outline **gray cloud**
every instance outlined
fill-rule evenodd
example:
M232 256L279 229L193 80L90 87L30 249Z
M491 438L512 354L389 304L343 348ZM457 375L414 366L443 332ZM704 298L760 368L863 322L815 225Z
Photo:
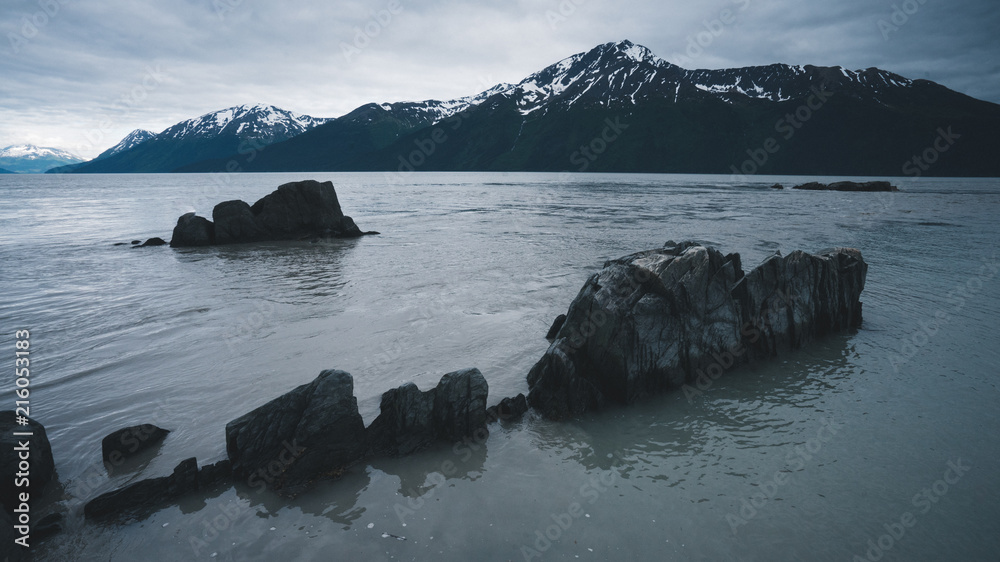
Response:
M1000 103L1000 14L992 0L847 0L840 1L746 0L691 2L631 0L398 1L399 8L390 13L391 0L351 0L335 3L305 0L280 4L261 0L190 0L178 2L107 0L96 4L75 0L6 0L0 8L0 52L0 145L27 142L70 149L92 157L136 127L159 131L180 120L241 103L263 102L315 116L339 116L367 102L452 98L476 93L496 83L516 81L564 57L608 41L629 38L673 62L680 56L687 67L719 68L773 63L839 65L851 68L879 67L913 78L930 79L975 97ZM892 23L894 5L914 11L901 26ZM686 50L701 32L704 45L694 57ZM717 25L725 10L729 10L731 23Z

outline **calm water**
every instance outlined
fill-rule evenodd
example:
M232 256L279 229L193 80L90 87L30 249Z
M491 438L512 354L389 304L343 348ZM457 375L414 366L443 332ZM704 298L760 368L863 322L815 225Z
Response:
M667 175L415 174L398 183L380 174L257 174L218 179L208 175L0 176L0 349L13 350L14 330L31 330L33 379L30 412L47 427L54 451L67 530L39 547L45 560L328 560L854 560L997 560L1000 556L999 279L993 272L998 264L1000 185L997 180L938 179L904 182L905 192L881 195L768 190L775 180L791 186L797 178L759 178L736 186L727 177ZM292 501L250 488L225 487L122 527L84 523L83 501L138 479L166 475L181 460L196 455L201 465L225 458L225 423L334 367L352 372L365 422L375 419L380 393L410 380L428 389L446 372L477 366L490 382L490 403L526 390L525 375L547 346L545 330L603 261L670 241L694 238L743 255L746 268L776 251L856 246L870 263L863 328L769 363L729 372L699 394L674 394L562 424L529 417L519 424L491 427L490 438L396 460L375 460ZM326 243L282 243L207 249L127 248L112 243L169 234L178 215L191 209L208 216L214 203L236 197L252 202L288 180L333 180L344 208L364 230L380 230L382 236ZM154 457L110 478L100 462L100 439L115 428L150 421L173 431ZM0 387L0 400L13 404L12 381Z

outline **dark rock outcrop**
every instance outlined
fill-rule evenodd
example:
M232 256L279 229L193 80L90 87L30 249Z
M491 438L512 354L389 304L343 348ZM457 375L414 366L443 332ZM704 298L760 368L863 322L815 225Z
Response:
M18 417L13 410L0 411L0 478L0 501L5 511L12 512L20 504L19 493L29 493L29 500L33 506L41 496L47 484L52 481L55 475L55 467L51 449L45 429L42 424L29 418L26 425L17 424ZM16 476L19 472L23 473L19 466L20 461L19 454L24 449L23 444L27 446L29 456L27 482L30 486L17 486L16 483L23 483L22 477ZM31 433L31 436L15 436L14 433Z
M817 255L796 251L785 257L773 256L745 275L738 254L727 254L689 242L639 253L607 262L602 270L590 277L572 304L557 338L528 374L529 403L547 418L563 418L614 403L625 404L644 396L684 385L696 379L706 369L712 376L737 364L775 355L779 350L795 348L818 336L859 326L861 321L860 296L868 268L857 249L836 249Z
M170 432L151 424L143 424L129 427L118 430L106 436L102 441L102 456L105 462L115 467L132 456L145 450L161 442Z
M445 374L436 387L423 393L412 382L386 392L382 395L379 415L368 428L368 441L371 452L399 456L407 455L440 440L457 441L472 434L487 424L486 403L488 388L486 380L478 369L468 369Z
M358 237L368 233L362 232L350 217L343 214L333 184L328 181L322 183L312 180L282 184L278 189L251 205L239 200L220 202L213 210L214 223L189 213L178 220L171 243L173 247L197 246L311 238L343 238Z
M808 190L826 190L843 191L866 192L879 192L898 191L898 188L887 181L875 181L863 182L841 181L828 184L817 182L809 182L794 186L793 189Z
M780 190L784 189L783 185L781 184L776 183L769 187L772 189L776 189Z
M553 322L548 331L546 335L546 339L550 341L554 340L557 336L559 331L562 327L565 322L566 318L566 314L559 314Z
M196 458L189 458L177 465L170 476L147 479L101 495L87 503L84 508L86 518L94 520L142 518L161 506L177 500L187 494L211 487L228 479L231 474L231 464L228 459L206 466L199 471Z
M268 239L268 233L258 222L249 204L240 200L221 202L213 208L213 218L215 229L215 243L224 244L261 241Z
M177 224L174 229L170 243L170 247L189 247L208 246L213 244L215 240L215 233L214 224L206 218L198 216L192 212L181 216L178 220Z
M514 422L520 420L529 408L526 397L522 394L518 394L515 398L505 398L498 404L487 409L487 420L490 424L496 421L507 422Z
M364 456L366 449L364 422L358 411L357 401L353 394L353 377L344 371L326 370L310 383L301 386L227 424L226 429L226 444L235 477L245 479L255 476L262 478L276 489L304 484L316 478L338 474Z
M147 240L141 244L131 246L134 248L151 247L167 245L167 242L158 237L154 237Z

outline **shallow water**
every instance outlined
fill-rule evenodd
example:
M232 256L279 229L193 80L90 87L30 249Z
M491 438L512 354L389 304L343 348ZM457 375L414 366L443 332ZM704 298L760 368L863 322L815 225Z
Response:
M53 446L68 529L39 547L39 559L182 560L359 559L369 560L842 560L884 554L884 560L996 560L1000 553L1000 449L997 376L1000 279L996 278L1000 183L992 179L898 180L906 191L893 194L778 191L766 186L807 178L761 177L736 185L725 176L500 174L411 174L400 181L382 174L0 176L1 347L13 349L15 329L32 330L32 416L45 424ZM441 447L402 459L372 461L291 501L247 486L221 488L128 525L100 526L83 522L82 502L134 480L168 474L179 461L195 455L202 465L225 458L225 423L334 367L351 372L365 422L375 419L380 393L410 380L430 389L445 372L478 366L490 384L490 404L527 389L524 376L546 347L545 330L603 261L672 241L696 239L742 255L747 269L775 251L859 247L869 265L862 330L831 338L767 364L733 370L697 393L680 392L560 424L535 418L491 428L489 438ZM192 209L209 216L215 202L237 198L252 202L288 180L333 180L346 213L381 236L319 243L279 243L206 249L127 248L112 243L169 234L177 216ZM150 421L173 431L155 455L124 473L109 477L100 461L100 439L115 428ZM939 485L951 462L972 467L945 490ZM13 382L0 387L0 400L13 402ZM896 525L908 511L914 526ZM934 500L913 498L927 488Z

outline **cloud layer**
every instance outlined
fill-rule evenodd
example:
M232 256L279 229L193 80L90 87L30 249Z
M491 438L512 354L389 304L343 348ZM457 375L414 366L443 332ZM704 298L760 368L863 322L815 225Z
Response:
M913 78L926 78L980 99L1000 103L1000 13L993 0L839 0L729 0L718 2L683 2L655 0L423 0L347 0L335 3L306 0L278 3L255 0L182 0L175 2L108 0L96 3L73 0L5 0L0 7L0 51L0 146L25 142L68 149L90 158L138 127L159 131L179 121L233 105L260 102L319 117L339 116L367 102L453 98L473 94L500 82L514 82L558 60L604 42L629 39L686 68L726 68L774 63L836 65L856 69L875 66Z

